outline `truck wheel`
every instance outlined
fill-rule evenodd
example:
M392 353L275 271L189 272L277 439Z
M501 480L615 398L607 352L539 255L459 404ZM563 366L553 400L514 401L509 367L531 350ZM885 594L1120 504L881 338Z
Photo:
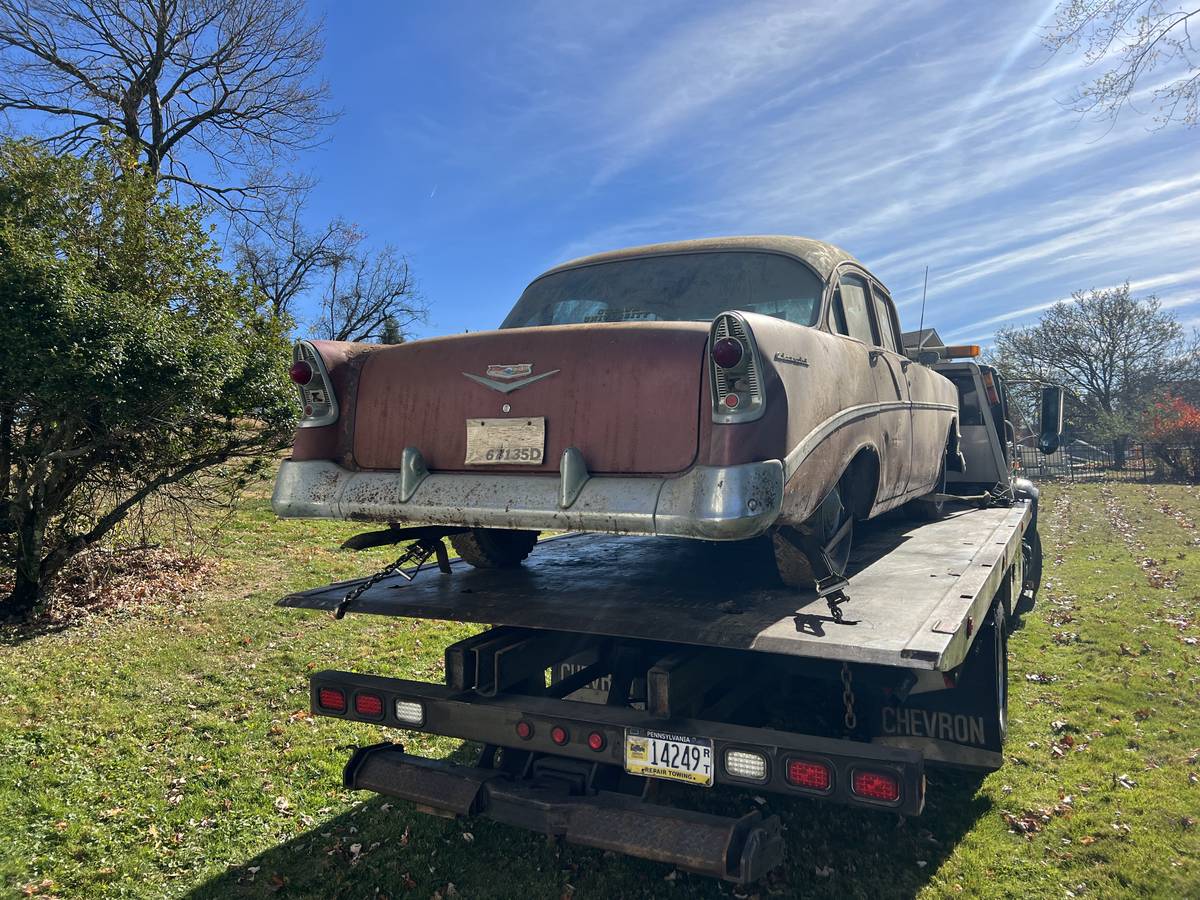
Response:
M853 541L853 513L843 505L840 487L835 486L812 515L800 527L811 532L820 545L826 546L833 574L844 577ZM807 555L777 531L771 535L776 566L781 582L790 587L815 588L816 575L812 564ZM842 535L832 547L827 547L840 531Z
M459 556L475 568L506 568L516 566L529 555L538 538L538 532L532 531L476 528L468 532L450 536L450 541Z

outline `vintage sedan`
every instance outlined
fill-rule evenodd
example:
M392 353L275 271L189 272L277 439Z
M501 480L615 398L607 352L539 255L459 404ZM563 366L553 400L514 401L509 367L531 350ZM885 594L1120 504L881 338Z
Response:
M608 252L560 265L532 281L498 329L387 346L299 341L292 369L303 411L290 459L280 468L272 505L280 516L320 517L460 527L450 539L461 556L476 566L515 565L529 553L540 530L575 530L735 541L771 534L783 580L800 585L845 570L855 522L906 504L919 514L936 515L945 472L959 464L956 390L948 380L904 355L895 307L887 289L859 261L830 244L796 237L762 236L687 241Z

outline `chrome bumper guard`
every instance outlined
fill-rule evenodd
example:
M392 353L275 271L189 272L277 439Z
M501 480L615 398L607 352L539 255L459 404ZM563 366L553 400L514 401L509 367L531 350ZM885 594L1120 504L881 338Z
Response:
M680 476L671 478L579 475L577 458L564 457L561 475L430 473L409 448L401 471L353 471L326 460L285 461L280 466L271 505L281 517L328 518L529 530L569 530L673 536L713 540L741 540L763 534L780 514L784 483L782 462L773 460L727 467L697 466Z

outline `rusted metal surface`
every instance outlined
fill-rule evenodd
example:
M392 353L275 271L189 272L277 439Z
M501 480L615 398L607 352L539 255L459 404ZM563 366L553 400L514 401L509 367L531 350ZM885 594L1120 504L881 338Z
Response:
M1010 508L962 511L937 522L920 525L887 523L865 531L851 559L849 601L843 605L844 624L834 623L825 602L814 593L782 587L774 575L767 543L715 544L657 538L580 535L551 539L538 545L522 568L510 570L477 570L455 563L454 574L423 573L408 585L382 582L359 598L358 612L519 626L920 669L949 670L963 661L971 641L970 621L980 622L1021 550L1021 539L1032 508L1023 501ZM289 595L280 606L332 610L346 590L346 583Z
M665 479L595 475L580 485L568 508L563 508L564 484L560 475L429 473L405 496L412 482L396 472L352 471L329 461L293 461L282 462L271 504L278 515L290 517L329 517L359 520L534 530L580 530L598 532L666 535L721 540L743 540L762 534L776 521L783 498L782 465L776 460L731 467L694 467L681 477Z
M373 355L364 366L357 397L354 454L359 466L370 469L396 469L402 448L415 445L432 471L512 471L507 466L465 465L467 419L545 417L547 428L544 460L541 466L520 466L535 471L555 471L564 449L577 447L592 473L650 474L679 473L691 466L696 457L701 381L707 332L707 324L646 322L555 326L457 335L391 347ZM482 375L491 363L533 362L533 375L555 373L510 393L501 393L463 375Z

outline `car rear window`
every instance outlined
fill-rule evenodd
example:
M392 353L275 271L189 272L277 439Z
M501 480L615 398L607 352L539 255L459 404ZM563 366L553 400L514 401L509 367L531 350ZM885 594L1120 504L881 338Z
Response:
M527 288L500 327L506 328L564 324L633 321L709 321L722 311L734 309L771 316L804 325L813 325L819 313L823 284L814 272L797 260L768 252L723 251L628 258L565 270L539 278Z

